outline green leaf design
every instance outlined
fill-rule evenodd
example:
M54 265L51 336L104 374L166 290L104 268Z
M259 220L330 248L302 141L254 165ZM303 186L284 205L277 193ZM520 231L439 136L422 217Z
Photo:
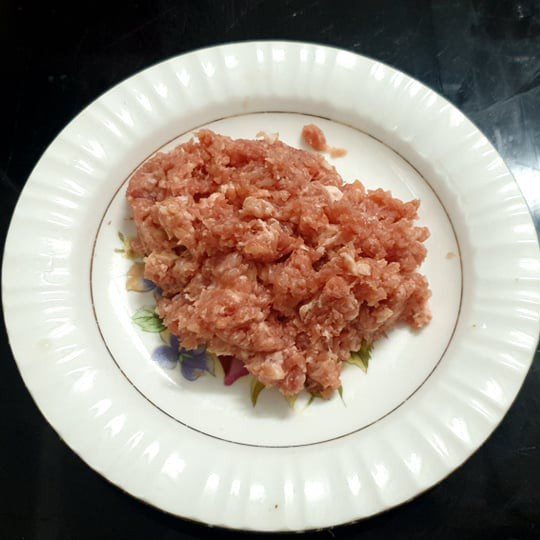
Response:
M351 356L347 362L348 363L356 366L366 373L367 373L368 368L371 357L372 348L372 344L368 344L367 342L363 341L360 349L355 352L351 352Z
M148 332L155 333L159 333L165 330L166 328L162 321L156 312L154 307L144 307L137 310L136 313L132 316L132 320L134 324L138 325L143 331Z
M310 396L309 400L306 406L307 407L311 405L312 403L316 398L321 399L322 399L320 395L321 394L315 393L311 393Z
M289 407L294 410L294 406L297 398L297 395L293 395L295 396L284 396L284 397L288 403Z
M255 407L257 403L258 398L260 394L265 387L258 379L254 378L253 378L251 382L251 400L253 407Z

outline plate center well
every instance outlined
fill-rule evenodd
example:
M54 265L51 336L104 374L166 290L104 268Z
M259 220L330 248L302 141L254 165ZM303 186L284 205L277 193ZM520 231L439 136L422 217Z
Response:
M346 181L361 180L367 188L383 187L402 200L421 199L420 224L430 227L431 237L427 242L428 256L420 271L428 277L433 295L430 303L434 318L429 326L417 334L404 327L394 329L387 338L376 343L367 375L352 365L343 370L343 402L337 395L329 401L316 400L307 407L307 395L299 398L292 409L276 390L263 391L255 409L250 402L249 376L239 379L233 386L225 387L219 365L214 376L207 373L193 382L184 378L178 363L156 363L152 358L153 351L163 344L158 334L144 332L131 320L137 309L154 304L153 292L138 293L126 291L126 275L133 263L117 251L122 247L117 233L133 236L134 228L125 199L126 180L106 209L97 235L92 264L91 286L97 323L112 358L128 379L148 401L184 425L212 436L243 444L266 446L291 446L313 444L338 437L365 428L397 408L424 383L440 361L451 339L459 311L461 292L461 271L458 246L451 224L443 206L429 185L410 164L384 144L353 128L329 120L291 113L259 113L226 118L204 126L217 132L235 137L254 138L258 131L278 132L282 141L301 148L300 133L304 124L314 122L323 129L330 145L347 149L347 156L330 161ZM168 150L194 136L189 131L166 145L162 150Z

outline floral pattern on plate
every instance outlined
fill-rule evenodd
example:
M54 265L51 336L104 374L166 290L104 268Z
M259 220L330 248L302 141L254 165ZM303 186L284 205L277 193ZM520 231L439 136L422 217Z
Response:
M155 305L141 307L132 316L132 322L145 332L159 334L163 344L155 348L151 355L152 360L161 368L167 370L174 370L179 364L182 376L187 380L193 382L205 374L216 375L216 361L219 361L224 373L223 381L226 386L230 386L237 380L249 374L243 362L232 356L217 356L203 348L192 350L184 349L181 345L178 338L170 333L156 311ZM132 248L132 239L120 232L118 234L123 246L115 251L134 262L129 269L126 275L126 289L131 292L142 293L152 292L155 303L161 297L162 291L151 281L144 278L144 263ZM366 374L371 356L372 346L364 342L359 350L351 353L351 357L346 363L358 367ZM251 405L256 406L258 399L265 386L253 377L250 385ZM286 398L290 407L294 408L296 396ZM321 395L311 394L308 406L317 398L321 399ZM337 391L344 404L342 386Z

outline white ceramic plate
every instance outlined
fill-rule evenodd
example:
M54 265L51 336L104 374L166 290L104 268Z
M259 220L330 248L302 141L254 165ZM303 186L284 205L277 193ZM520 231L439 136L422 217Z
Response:
M370 516L410 499L444 478L473 453L500 422L517 394L530 365L539 332L540 262L535 229L516 183L490 143L462 113L425 86L390 67L345 51L301 43L264 42L235 44L206 49L168 60L128 79L100 97L71 122L46 151L28 181L15 212L7 239L3 268L3 301L9 337L22 376L42 412L66 442L94 469L131 494L172 514L214 525L262 531L302 530L330 526ZM219 373L188 382L177 364L154 363L151 352L160 345L158 334L143 333L131 320L134 311L153 302L151 293L129 293L124 285L131 263L119 253L118 230L129 235L132 225L124 198L126 182L135 167L161 147L170 148L202 126L236 137L254 137L258 131L278 132L283 141L299 147L301 126L312 121L322 127L332 145L348 149L348 156L332 161L346 180L360 179L369 187L384 187L402 199L421 198L420 219L432 232L423 271L431 283L433 322L419 334L400 327L376 346L367 375L351 366L343 374L343 397L309 405L300 398L292 410L277 392L263 391L256 408L251 407L247 377L226 388Z

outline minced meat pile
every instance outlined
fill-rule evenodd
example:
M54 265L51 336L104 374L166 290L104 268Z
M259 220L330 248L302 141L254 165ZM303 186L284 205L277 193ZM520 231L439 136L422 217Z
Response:
M321 155L295 149L277 140L235 140L206 130L168 153L158 153L137 170L129 182L127 196L139 234L132 247L145 256L145 277L158 285L163 292L156 309L168 328L188 350L203 346L217 355L232 355L244 361L247 370L266 386L277 387L284 395L295 395L304 389L327 397L340 386L340 371L352 352L382 336L401 321L418 330L431 320L427 304L430 294L427 281L417 270L427 254L423 243L429 236L428 228L415 226L419 201L403 202L382 190L367 191L359 181L346 185L338 173Z

